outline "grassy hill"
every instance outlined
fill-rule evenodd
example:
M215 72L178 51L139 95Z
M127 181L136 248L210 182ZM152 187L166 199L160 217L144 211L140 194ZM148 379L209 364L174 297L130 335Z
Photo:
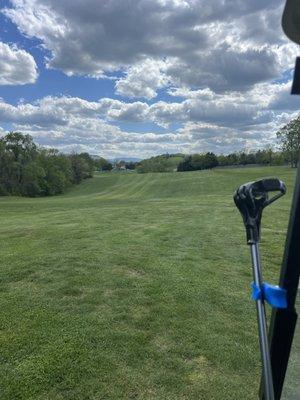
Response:
M182 154L163 154L165 155L160 155L152 157L147 159L141 160L137 169L138 172L172 172L177 170L178 164L182 161L183 161L185 156Z
M249 299L251 276L250 260L241 219L233 204L232 193L239 184L265 176L275 175L287 182L288 194L264 211L262 236L262 258L266 280L277 283L288 218L295 171L289 168L274 167L266 168L232 169L170 174L101 174L60 196L49 198L0 198L1 225L0 230L1 277L0 296L0 387L1 399L63 400L74 399L151 399L156 400L193 399L257 399L260 372L255 306Z

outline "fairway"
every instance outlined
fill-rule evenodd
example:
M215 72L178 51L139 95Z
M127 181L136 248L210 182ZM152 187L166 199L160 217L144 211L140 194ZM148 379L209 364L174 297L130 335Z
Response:
M232 198L233 191L241 183L267 176L276 176L287 184L288 194L265 210L262 225L262 258L265 280L277 284L289 214L295 171L287 167L222 169L180 173L138 174L114 173L100 174L59 196L37 199L9 197L0 198L1 223L0 228L1 279L0 304L0 400L117 400L121 399L182 400L244 400L257 398L260 375L260 365L255 307L250 299L251 265L243 224Z

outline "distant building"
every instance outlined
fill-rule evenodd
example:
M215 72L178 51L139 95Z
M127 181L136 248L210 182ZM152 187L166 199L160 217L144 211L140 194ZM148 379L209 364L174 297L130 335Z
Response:
M121 161L120 162L116 162L113 164L113 168L112 171L127 171L126 165L125 162Z

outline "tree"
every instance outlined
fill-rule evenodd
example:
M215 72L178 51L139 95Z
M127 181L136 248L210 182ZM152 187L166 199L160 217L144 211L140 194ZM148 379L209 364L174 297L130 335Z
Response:
M283 127L277 132L277 136L280 140L282 145L282 149L286 154L292 167L296 167L299 159L300 151L300 116L295 119L291 121Z
M93 176L94 168L94 161L88 153L80 153L78 156L83 159L86 163L88 167L88 177L92 177Z
M29 135L24 135L19 132L11 132L0 139L1 155L0 167L1 171L1 187L0 191L4 194L9 194L22 195L26 190L24 186L27 177L24 177L24 173L28 174L28 170L26 173L26 165L32 162L34 162L37 156L37 148L33 141L32 137Z
M109 171L113 168L111 163L108 162L105 158L101 157L95 160L94 161L95 168L101 171Z
M37 147L33 141L33 138L29 135L24 135L19 132L11 132L5 136L0 140L5 143L6 151L10 152L14 155L14 160L23 164L27 161L33 160L37 154Z
M239 155L236 153L232 153L227 155L222 155L218 156L218 162L220 166L228 166L237 165L239 162Z
M54 149L41 149L36 146L31 136L23 134L19 132L11 132L0 139L0 195L15 195L28 196L32 197L53 195L61 193L72 183L79 183L83 179L91 177L94 169L94 162L88 153L75 154L70 156L65 155Z
M79 184L82 180L87 178L90 177L90 168L88 162L82 157L81 157L77 154L72 154L70 157L71 164L72 170L72 183Z
M110 171L114 168L113 167L112 163L108 162L106 162L106 163L102 165L102 171Z
M21 194L24 196L34 197L39 196L43 194L44 179L46 174L44 169L35 161L31 161L25 165L22 174L22 179Z
M193 170L199 170L204 169L205 165L205 159L203 154L193 154L191 157L191 165Z
M219 163L217 156L213 153L209 152L205 154L195 154L187 156L178 164L177 171L190 171L197 170L210 169L216 167Z
M189 154L189 156L185 156L185 158L180 162L179 163L177 167L177 171L179 172L188 171L192 171L193 169L193 167L191 163L192 158Z
M204 168L207 169L211 169L215 167L219 164L217 156L212 152L209 152L204 155Z
M136 167L137 163L135 162L129 161L131 162L126 162L125 166L127 170L134 170Z
M60 153L54 149L40 149L39 159L40 165L44 168L45 174L45 179L43 183L43 195L49 196L58 194L62 193L67 187L71 185L72 177L72 170L70 158Z
M168 158L166 158L166 155L159 155L161 156L152 157L148 159L144 160L143 160L137 164L136 169L138 173L159 172L168 172L170 168L168 161Z

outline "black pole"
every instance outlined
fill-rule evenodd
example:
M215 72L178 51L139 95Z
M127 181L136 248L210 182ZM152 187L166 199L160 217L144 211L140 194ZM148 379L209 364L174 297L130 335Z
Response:
M273 309L270 326L269 334L269 338L275 400L280 400L294 336L297 320L297 313L295 307L295 303L299 284L300 266L300 172L300 162L299 162L290 217L283 261L279 282L279 286L287 290L287 301L288 307L285 309ZM261 385L261 399L266 399L264 392L262 380Z
M262 368L263 371L262 376L265 396L267 400L274 400L274 390L272 376L272 371L270 358L268 337L267 330L267 326L264 299L256 299L256 305L258 326L259 336L259 341L261 354ZM262 278L261 267L258 242L257 242L250 245L251 249L251 253L253 274L254 282L257 287L261 287L262 283Z

